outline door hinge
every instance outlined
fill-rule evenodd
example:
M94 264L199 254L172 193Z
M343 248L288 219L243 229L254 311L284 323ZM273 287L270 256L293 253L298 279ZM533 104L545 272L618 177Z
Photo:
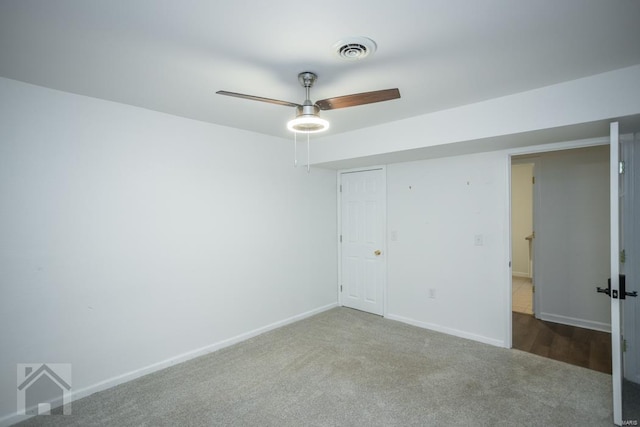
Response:
M622 339L622 352L626 352L627 350L627 341L626 339Z
M342 191L342 186L340 183L339 190L341 193Z
M340 288L340 292L344 291L343 290L343 285L341 285Z
M620 161L619 164L619 174L624 174L625 170L625 163L624 161Z
M535 293L535 285L533 285L532 288L532 293Z
M535 184L535 176L532 176L532 184Z
M626 259L626 253L625 249L624 249L620 251L620 263L625 263Z
M342 243L342 235L340 235L339 238L340 243Z

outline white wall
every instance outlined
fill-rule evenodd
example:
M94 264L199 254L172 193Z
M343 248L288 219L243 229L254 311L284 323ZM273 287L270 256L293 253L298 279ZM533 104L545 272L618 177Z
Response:
M609 146L597 146L588 148L545 153L540 156L540 169L537 174L540 198L536 229L536 242L538 246L536 262L536 288L539 306L536 310L542 319L600 330L610 330L610 299L595 292L596 285L606 287L609 274Z
M46 89L0 78L0 419L16 412L16 364L42 362L73 363L73 391L85 394L228 343L284 321L337 304L335 171L316 169L310 174L292 167L292 145L286 141L109 102Z
M318 164L362 157L397 152L403 150L410 156L415 149L472 141L486 150L497 149L490 144L485 145L483 140L490 141L496 137L520 134L546 129L558 128L640 114L640 98L632 88L640 87L640 64L630 67L524 92L446 110L421 115L407 119L323 138L314 144L312 161ZM540 142L529 142L525 145L535 144ZM512 142L516 137L509 137Z
M512 241L512 273L514 276L527 277L531 277L531 264L530 259L532 248L530 250L530 243L525 238L531 235L533 231L533 188L532 181L534 164L530 163L523 163L521 164L513 164L511 168L511 219Z
M397 232L397 241L388 240L388 274L387 317L424 327L504 347L508 326L506 315L509 306L508 199L506 191L510 166L507 153L497 152L393 164L387 166L388 196L388 232ZM475 236L481 235L483 246L476 246ZM436 298L429 298L429 289L435 289Z
M509 150L387 165L388 199L388 233L397 233L397 241L388 239L388 270L387 317L435 330L500 346L509 345L508 312L510 308L508 239L509 231L507 179L510 172ZM586 148L538 154L542 160L537 182L540 186L541 220L535 237L542 248L539 263L540 309L547 320L606 330L609 321L609 300L596 293L594 287L605 283L608 276L608 146ZM481 236L483 245L476 247L475 236ZM429 289L434 289L437 297L429 298Z

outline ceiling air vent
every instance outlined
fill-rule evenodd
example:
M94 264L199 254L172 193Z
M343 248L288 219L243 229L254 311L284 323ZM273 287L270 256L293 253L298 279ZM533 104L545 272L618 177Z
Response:
M340 40L334 44L334 48L338 56L342 59L352 61L361 60L371 55L375 52L377 47L374 41L365 37L351 37L349 38Z

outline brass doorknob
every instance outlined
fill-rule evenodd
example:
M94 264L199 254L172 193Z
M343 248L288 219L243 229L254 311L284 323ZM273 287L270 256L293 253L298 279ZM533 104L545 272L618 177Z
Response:
M381 255L382 251L381 253L381 250L375 250L374 253L374 255L378 256Z

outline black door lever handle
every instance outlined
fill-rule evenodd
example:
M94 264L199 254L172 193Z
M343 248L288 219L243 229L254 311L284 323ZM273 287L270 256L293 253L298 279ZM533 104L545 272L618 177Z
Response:
M638 295L637 291L629 292L626 291L626 277L623 273L619 276L620 278L620 286L620 293L621 295L620 299L626 299L627 296L633 297L637 297Z
M626 276L620 273L619 278L620 299L626 299L627 296L632 297L638 297L638 291L628 292L626 290ZM611 281L612 280L608 279L608 287L606 288L597 287L596 289L598 293L604 293L611 297L612 295L611 285ZM618 291L613 290L613 298L616 299L618 298Z

